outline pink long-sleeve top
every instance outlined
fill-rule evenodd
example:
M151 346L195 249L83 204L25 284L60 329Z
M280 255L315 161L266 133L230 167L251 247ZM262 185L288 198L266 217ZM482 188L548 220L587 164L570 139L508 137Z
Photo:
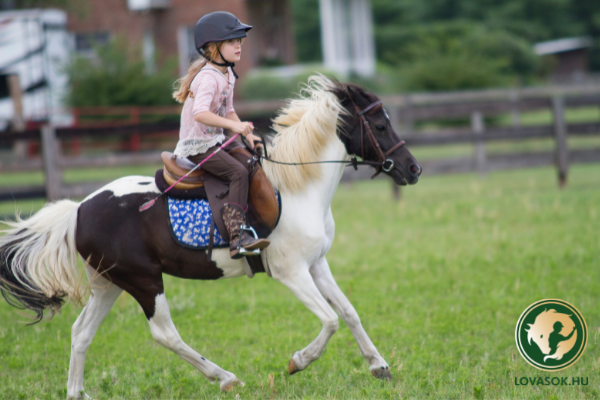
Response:
M234 111L233 104L233 97L235 78L230 68L228 68L228 77L219 71L208 62L194 78L190 86L190 94L184 103L181 115L180 132L180 138L174 153L181 158L204 153L211 147L223 142L225 138L223 128L204 125L194 120L194 115L206 111L210 111L222 117Z

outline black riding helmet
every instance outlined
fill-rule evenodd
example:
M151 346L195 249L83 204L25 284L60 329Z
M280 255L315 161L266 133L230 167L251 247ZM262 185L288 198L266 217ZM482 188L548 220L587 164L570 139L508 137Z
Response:
M218 42L247 37L247 32L253 27L242 23L235 15L227 12L213 12L202 17L197 23L195 27L194 34L195 44L196 48L201 55L206 58L204 51L204 46L210 42ZM231 67L236 79L239 77L232 68L236 65L223 58L220 50L218 50L224 63L218 63L213 60L209 60L217 65L222 66Z

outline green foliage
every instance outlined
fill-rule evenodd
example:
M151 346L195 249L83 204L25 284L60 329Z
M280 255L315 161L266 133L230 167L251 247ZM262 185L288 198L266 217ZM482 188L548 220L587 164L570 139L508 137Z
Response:
M377 67L378 71L375 77L369 79L354 75L344 77L326 69L319 65L308 66L298 73L292 76L280 76L267 69L263 70L256 70L244 78L240 83L239 93L242 98L248 100L281 100L293 97L297 95L303 86L308 81L308 77L317 73L321 73L331 78L337 79L341 81L355 83L361 85L374 92L381 94L395 94L402 89L401 80L397 72L389 66L384 64L379 64Z
M485 86L498 86L535 81L550 67L531 50L535 42L575 36L591 36L595 41L590 53L591 68L600 71L600 1L556 0L372 0L377 57L379 61L397 69L396 73L401 82L399 90L435 90L462 89ZM311 0L315 5L308 6L304 0L292 0L299 62L320 60L319 33L319 9L315 0ZM470 77L474 69L473 64L482 66L475 77ZM443 78L444 74L450 75L447 83ZM447 71L442 67L446 64L450 67Z
M296 38L296 52L298 61L304 63L321 61L322 55L320 33L319 6L319 0L291 0L290 3L294 24L294 31Z
M242 80L240 80L240 85L239 92L241 97L247 100L264 100L271 99L282 100L293 96L301 90L302 84L307 82L309 76L319 72L329 76L336 76L331 71L325 70L322 66L316 65L289 77L284 77L274 74L268 70L256 70Z
M515 80L504 74L502 70L507 66L504 60L492 59L466 54L433 54L429 57L417 60L399 71L404 81L401 89L408 91L439 91L469 89L474 89L486 87L497 87L515 83Z
M482 24L465 21L452 21L427 24L419 27L405 28L395 28L379 29L377 36L379 58L388 64L401 66L408 63L422 61L434 55L462 56L467 57L486 58L493 61L502 60L505 65L499 72L521 74L525 75L534 73L538 66L538 60L528 42L509 32L500 30L493 30Z
M93 58L83 57L77 57L65 68L69 79L70 90L66 98L66 103L71 106L167 105L175 103L172 97L173 83L176 78L174 73L176 64L174 59L167 60L163 66L154 73L147 73L144 61L141 57L140 52L127 46L123 39L117 39L104 46L99 46L94 49L96 54Z
M540 68L539 59L526 41L507 31L491 29L481 24L465 21L429 23L419 27L405 28L389 28L379 30L377 37L379 58L386 64L399 66L399 74L404 80L403 90L449 90L466 89L517 84L520 79L531 79Z

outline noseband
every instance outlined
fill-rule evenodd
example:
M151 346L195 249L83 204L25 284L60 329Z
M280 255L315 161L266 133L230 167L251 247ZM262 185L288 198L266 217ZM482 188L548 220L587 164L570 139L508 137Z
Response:
M370 125L365 116L365 114L382 104L381 100L378 100L362 110L353 102L354 107L359 117L359 122L361 129L361 157L364 161L364 130L378 156L380 165L376 166L376 173L370 178L373 179L383 171L386 172L390 172L394 166L394 161L386 157L405 144L405 141L402 140L386 152L384 153L381 148L377 139L371 129Z

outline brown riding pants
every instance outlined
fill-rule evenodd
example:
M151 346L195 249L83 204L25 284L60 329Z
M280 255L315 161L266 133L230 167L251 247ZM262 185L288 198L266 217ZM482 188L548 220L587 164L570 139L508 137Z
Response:
M244 165L228 154L226 150L238 147L238 143L234 142L226 148L218 152L202 165L201 168L222 179L229 182L229 202L237 204L244 210L246 210L248 197L248 189L249 185L248 178L248 171ZM205 153L189 156L188 159L197 165L216 151L222 145L218 144L208 149Z

